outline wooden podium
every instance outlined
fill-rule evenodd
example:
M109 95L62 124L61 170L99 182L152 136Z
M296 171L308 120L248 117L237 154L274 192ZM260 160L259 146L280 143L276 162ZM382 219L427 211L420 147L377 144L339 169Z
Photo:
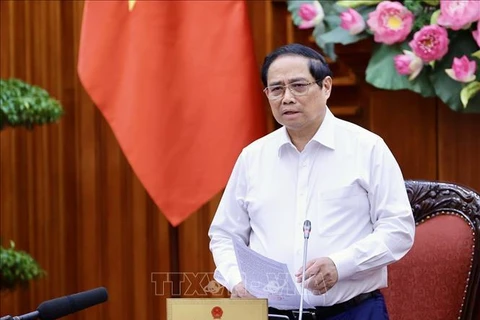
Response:
M267 299L242 299L220 298L167 298L167 320L251 320L268 320L268 306Z

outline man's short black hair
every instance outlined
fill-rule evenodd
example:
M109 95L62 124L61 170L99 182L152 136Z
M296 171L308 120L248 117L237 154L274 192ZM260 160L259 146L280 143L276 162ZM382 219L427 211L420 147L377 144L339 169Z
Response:
M319 53L313 49L304 45L294 43L280 47L273 51L265 57L261 71L261 78L262 82L265 87L267 86L267 77L270 66L276 59L282 56L288 55L301 56L305 57L309 59L309 70L314 79L318 81L318 85L322 87L322 80L327 76L332 76L332 73L324 57Z

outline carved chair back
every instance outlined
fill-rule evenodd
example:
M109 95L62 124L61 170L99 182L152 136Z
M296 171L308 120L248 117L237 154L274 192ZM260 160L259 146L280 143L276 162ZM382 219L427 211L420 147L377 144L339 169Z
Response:
M480 195L469 188L449 183L425 181L406 181L406 187L416 224L415 244L403 259L389 266L389 287L382 290L385 297L391 320L446 320L450 319L473 320L480 320Z

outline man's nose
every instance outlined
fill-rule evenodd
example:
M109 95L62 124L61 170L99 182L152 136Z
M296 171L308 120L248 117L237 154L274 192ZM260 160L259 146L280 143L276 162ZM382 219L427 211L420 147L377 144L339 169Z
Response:
M290 89L287 87L285 90L282 103L290 103L295 101L295 97L292 93Z

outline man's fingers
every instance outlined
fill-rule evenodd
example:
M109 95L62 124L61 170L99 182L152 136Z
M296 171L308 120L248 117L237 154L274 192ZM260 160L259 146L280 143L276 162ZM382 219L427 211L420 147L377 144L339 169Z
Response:
M243 298L247 296L248 295L236 293L232 293L231 296L231 298Z
M247 292L249 291L246 291L240 294L232 295L232 298L255 298L254 296L249 293Z
M320 273L314 277L310 278L305 284L305 288L311 291L314 295L318 295L323 294L329 290L332 287L328 285L328 283L327 279L324 279L323 275Z
M325 290L312 290L312 293L315 295L320 295L325 293L326 292L328 291L324 289Z
M305 288L309 290L315 294L323 294L332 288L338 280L338 276L336 268L332 260L328 258L319 258L309 261L309 266L305 271ZM300 283L302 282L302 273L297 271L297 282Z
M240 298L240 296L238 292L239 291L234 290L231 294L231 298Z
M309 280L310 279L316 275L313 273L306 272L305 275L305 281ZM298 283L302 282L302 276L301 272L299 276L298 274L296 281L297 280Z
M312 260L308 262L305 269L305 280L307 280L314 276L319 272L320 268L319 266L315 264L315 260ZM301 282L302 280L302 273L303 269L301 268L300 268L295 275L297 278L297 282Z
M253 295L248 292L243 284L244 283L240 283L234 287L231 293L230 297L233 298L255 298Z
M312 267L315 263L315 260L310 260L310 262L309 260L305 266L306 274L307 275L308 273L308 269ZM297 277L302 275L303 270L303 266L298 269L299 270L295 273L295 277L296 275Z

